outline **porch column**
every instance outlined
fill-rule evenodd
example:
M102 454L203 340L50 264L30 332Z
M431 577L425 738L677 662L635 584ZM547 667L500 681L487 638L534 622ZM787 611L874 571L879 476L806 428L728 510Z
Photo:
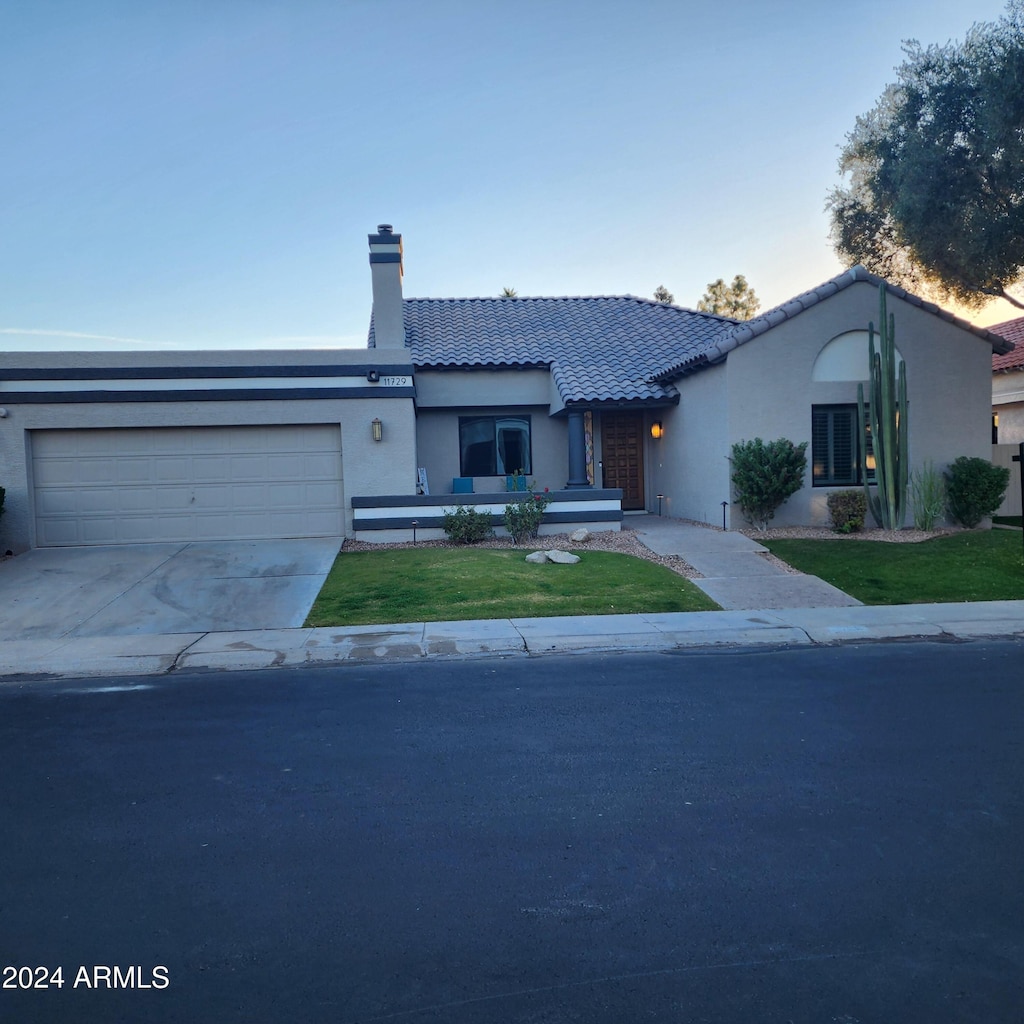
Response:
M586 458L584 413L580 411L568 411L568 448L569 478L566 484L566 489L590 487L586 469Z

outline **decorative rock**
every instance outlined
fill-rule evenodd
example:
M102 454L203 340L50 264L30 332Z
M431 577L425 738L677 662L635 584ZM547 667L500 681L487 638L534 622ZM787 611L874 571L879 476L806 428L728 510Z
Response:
M563 564L574 564L580 561L580 557L571 553L557 549L551 549L546 551L536 551L526 556L525 561L532 564L541 564L549 562Z
M573 542L580 543L586 543L590 538L590 531L585 528L580 528L570 533L570 538Z
M552 549L545 552L547 559L552 562L562 564L574 564L580 561L580 557L568 552L557 549Z

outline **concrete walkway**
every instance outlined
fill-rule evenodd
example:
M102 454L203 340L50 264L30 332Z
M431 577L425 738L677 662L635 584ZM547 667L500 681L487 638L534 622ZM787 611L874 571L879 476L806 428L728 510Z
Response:
M692 581L725 610L740 610L803 608L836 608L858 606L860 602L815 576L787 572L766 558L768 549L741 533L700 526L667 517L646 515L628 517L626 525L635 531L643 544L659 555L678 555L705 577Z

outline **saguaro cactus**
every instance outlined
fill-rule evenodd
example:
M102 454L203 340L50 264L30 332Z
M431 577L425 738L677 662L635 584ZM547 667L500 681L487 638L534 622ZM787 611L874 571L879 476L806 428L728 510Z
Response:
M869 323L869 372L870 402L865 407L864 384L858 384L858 406L862 454L866 461L868 449L867 427L869 423L875 466L875 494L870 491L865 465L864 488L869 508L877 524L887 530L901 529L906 514L908 482L908 408L905 361L900 359L898 369L896 364L894 315L887 315L886 288L883 283L880 287L880 349L876 349L874 323Z

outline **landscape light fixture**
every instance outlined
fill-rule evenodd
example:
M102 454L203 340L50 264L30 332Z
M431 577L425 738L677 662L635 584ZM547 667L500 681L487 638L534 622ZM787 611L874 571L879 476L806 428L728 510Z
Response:
M661 421L655 421L651 427L651 437L656 440L661 439L664 433L664 430Z
M371 427L372 437L375 442L380 442L382 439L382 421L376 417L371 421Z

